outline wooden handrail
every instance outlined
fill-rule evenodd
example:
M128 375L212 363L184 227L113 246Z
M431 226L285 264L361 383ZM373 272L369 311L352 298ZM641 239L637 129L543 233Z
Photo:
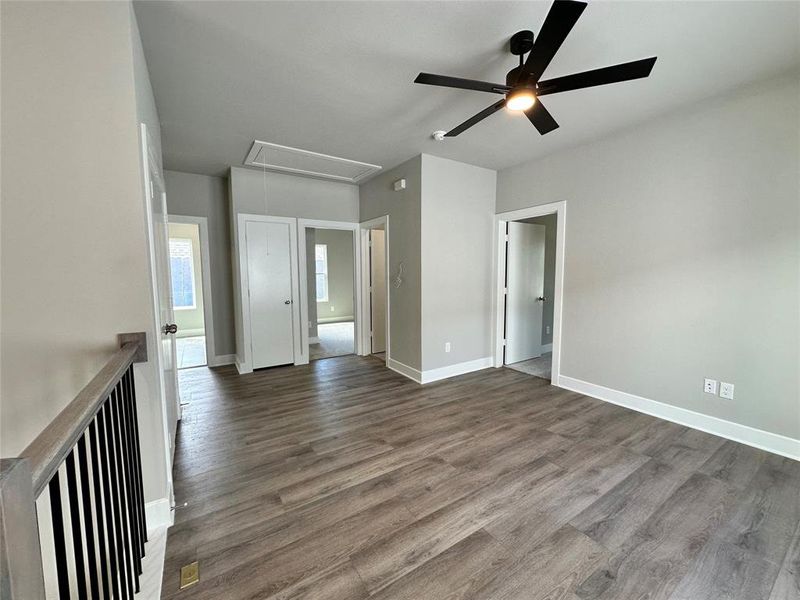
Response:
M21 454L22 458L28 459L32 475L34 497L38 497L86 428L122 376L132 363L146 361L145 333L135 334L120 334L119 339L121 346L100 371L33 441Z

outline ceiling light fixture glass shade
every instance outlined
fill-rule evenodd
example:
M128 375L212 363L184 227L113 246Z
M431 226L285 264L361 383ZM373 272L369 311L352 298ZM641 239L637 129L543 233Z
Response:
M525 111L532 107L536 101L536 97L533 90L529 88L518 88L510 92L507 97L506 108L513 111Z

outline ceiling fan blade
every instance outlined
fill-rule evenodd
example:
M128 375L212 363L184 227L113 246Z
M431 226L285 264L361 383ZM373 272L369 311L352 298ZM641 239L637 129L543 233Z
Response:
M556 78L539 82L537 92L537 96L614 83L648 77L658 57L649 58L588 71Z
M520 72L518 82L522 82L525 77L532 82L537 82L586 7L587 3L574 0L555 0L548 13L538 35L534 40L534 44Z
M505 106L506 100L504 98L465 121L445 134L445 137L454 137L501 109Z
M425 73L420 73L413 82L416 83L463 89L473 90L493 93L504 94L511 89L509 86L487 82L454 77Z
M558 124L549 112L537 98L536 103L529 109L524 112L532 124L533 124L542 136L558 128Z

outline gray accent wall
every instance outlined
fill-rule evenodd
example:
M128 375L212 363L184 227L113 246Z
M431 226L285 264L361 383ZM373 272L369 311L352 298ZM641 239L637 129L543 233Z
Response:
M567 202L561 374L788 437L800 440L800 137L800 83L795 75L750 87L688 107L678 115L665 116L607 138L499 172L497 212L563 200ZM735 383L734 401L703 393L704 377Z
M345 230L315 229L315 244L323 244L327 245L328 269L328 302L316 302L316 289L314 297L317 319L318 323L341 321L349 321L354 319L354 277L353 232ZM314 255L312 251L307 262L309 271L315 274L313 259Z
M139 124L146 121L154 142L158 144L158 119L137 28L129 3L4 2L0 4L2 96L0 149L2 165L2 267L2 366L0 394L0 451L4 457L16 455L55 417L94 376L117 349L117 332L156 331L148 256ZM140 424L145 501L168 498L165 443L156 362L152 360L135 367ZM149 333L149 356L154 357L157 340Z
M400 263L403 263L402 284L397 288L392 282L389 286L390 310L390 358L417 370L422 369L422 354L421 329L422 325L421 294L421 156L417 156L390 170L381 173L360 186L360 221L365 222L385 215L389 215L389 271L386 276L391 282L397 274ZM406 190L394 191L392 182L405 177L407 183Z
M317 317L316 286L315 268L312 268L311 257L314 257L316 238L316 230L313 228L306 228L306 247L307 267L306 271L307 287L307 296L306 300L308 309L308 321L307 325L309 338L314 338L318 337Z
M172 171L165 171L165 176L168 210L171 215L202 217L207 218L209 241L209 251L215 349L218 356L235 354L233 304L233 286L231 252L230 204L226 178L215 177Z
M493 232L496 180L496 171L424 154L421 158L422 186L421 250L422 282L422 370L425 371L492 357L492 297L494 293L493 272ZM450 353L445 351L445 342L451 343Z

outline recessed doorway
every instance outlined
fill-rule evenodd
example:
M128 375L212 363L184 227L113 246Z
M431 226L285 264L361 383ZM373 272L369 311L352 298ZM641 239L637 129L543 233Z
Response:
M214 356L214 349L207 225L205 218L170 215L168 224L172 303L177 327L176 340L176 364L178 369L194 368L208 365L208 356Z

